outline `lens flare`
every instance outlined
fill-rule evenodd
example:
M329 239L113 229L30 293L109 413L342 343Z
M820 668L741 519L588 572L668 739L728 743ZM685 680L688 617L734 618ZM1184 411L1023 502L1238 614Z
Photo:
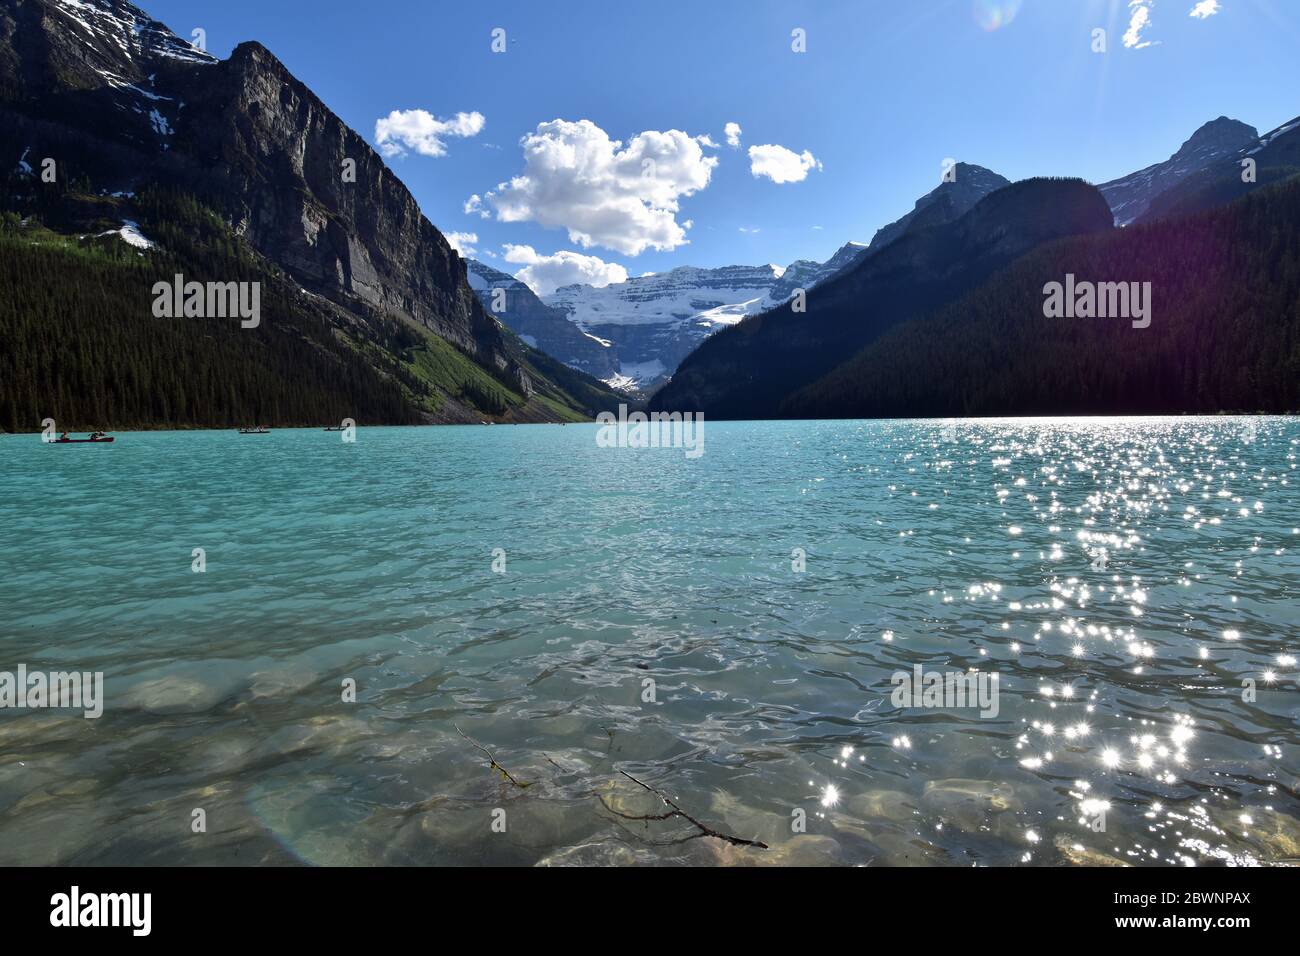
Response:
M987 32L993 32L1009 24L1014 20L1022 5L1022 0L974 0L973 6L975 19L982 29Z

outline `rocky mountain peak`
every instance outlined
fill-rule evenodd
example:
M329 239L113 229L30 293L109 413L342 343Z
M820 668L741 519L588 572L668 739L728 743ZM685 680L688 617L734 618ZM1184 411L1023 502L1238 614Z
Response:
M1206 148L1222 150L1233 150L1241 148L1250 140L1258 138L1258 132L1254 127L1226 116L1221 116L1204 124L1193 133L1174 155L1176 159Z
M1226 157L1234 154L1259 140L1257 129L1239 121L1221 115L1197 129L1169 159L1099 186L1111 207L1117 225L1127 225L1142 217L1156 197Z
M911 212L878 230L869 245L871 251L876 252L904 235L917 219L924 216L924 225L937 225L960 218L987 195L1010 184L1009 180L984 167L959 161L952 169L952 175L931 191L917 200Z

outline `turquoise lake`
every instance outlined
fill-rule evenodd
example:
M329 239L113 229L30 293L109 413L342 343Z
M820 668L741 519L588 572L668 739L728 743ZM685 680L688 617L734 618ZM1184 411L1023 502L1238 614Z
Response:
M0 436L0 669L103 672L104 715L88 720L78 711L0 709L0 864L512 864L1195 865L1300 862L1300 423L1282 418L1154 418L927 422L706 422L704 450L599 448L596 425L359 429L354 444L323 430L121 433L113 446L44 446L37 435ZM998 675L999 710L894 705L892 674L928 670ZM657 789L709 829L769 845L763 850L705 836L684 817L645 822L668 808L620 770Z

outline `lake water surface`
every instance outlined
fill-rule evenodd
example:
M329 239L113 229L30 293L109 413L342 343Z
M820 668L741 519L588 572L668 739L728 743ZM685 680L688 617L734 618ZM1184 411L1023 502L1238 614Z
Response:
M1287 418L1056 420L1050 421L707 423L705 452L597 447L595 426L360 428L355 444L323 431L129 433L110 446L43 446L36 435L0 436L0 669L103 671L106 704L99 720L66 710L0 710L0 863L335 864L791 863L861 865L1215 864L1300 862L1300 474L1300 424ZM896 707L892 676L922 670L998 675L997 715L964 707ZM643 821L668 809L620 770L661 791L709 829L770 845L762 850L702 837L688 820ZM485 747L522 787L497 772L473 742Z

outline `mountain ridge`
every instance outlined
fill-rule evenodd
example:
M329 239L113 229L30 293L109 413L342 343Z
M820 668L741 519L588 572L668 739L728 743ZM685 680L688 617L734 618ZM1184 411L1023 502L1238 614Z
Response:
M1235 152L1221 156L1156 196L1139 222L1147 222L1198 212L1229 202L1272 184L1300 175L1300 116L1262 135L1258 135ZM1243 164L1247 159L1254 162L1253 178L1247 176Z
M1098 186L1112 208L1117 226L1125 226L1142 218L1157 197L1218 160L1235 153L1259 137L1257 129L1239 121L1221 115L1198 128L1169 159Z

